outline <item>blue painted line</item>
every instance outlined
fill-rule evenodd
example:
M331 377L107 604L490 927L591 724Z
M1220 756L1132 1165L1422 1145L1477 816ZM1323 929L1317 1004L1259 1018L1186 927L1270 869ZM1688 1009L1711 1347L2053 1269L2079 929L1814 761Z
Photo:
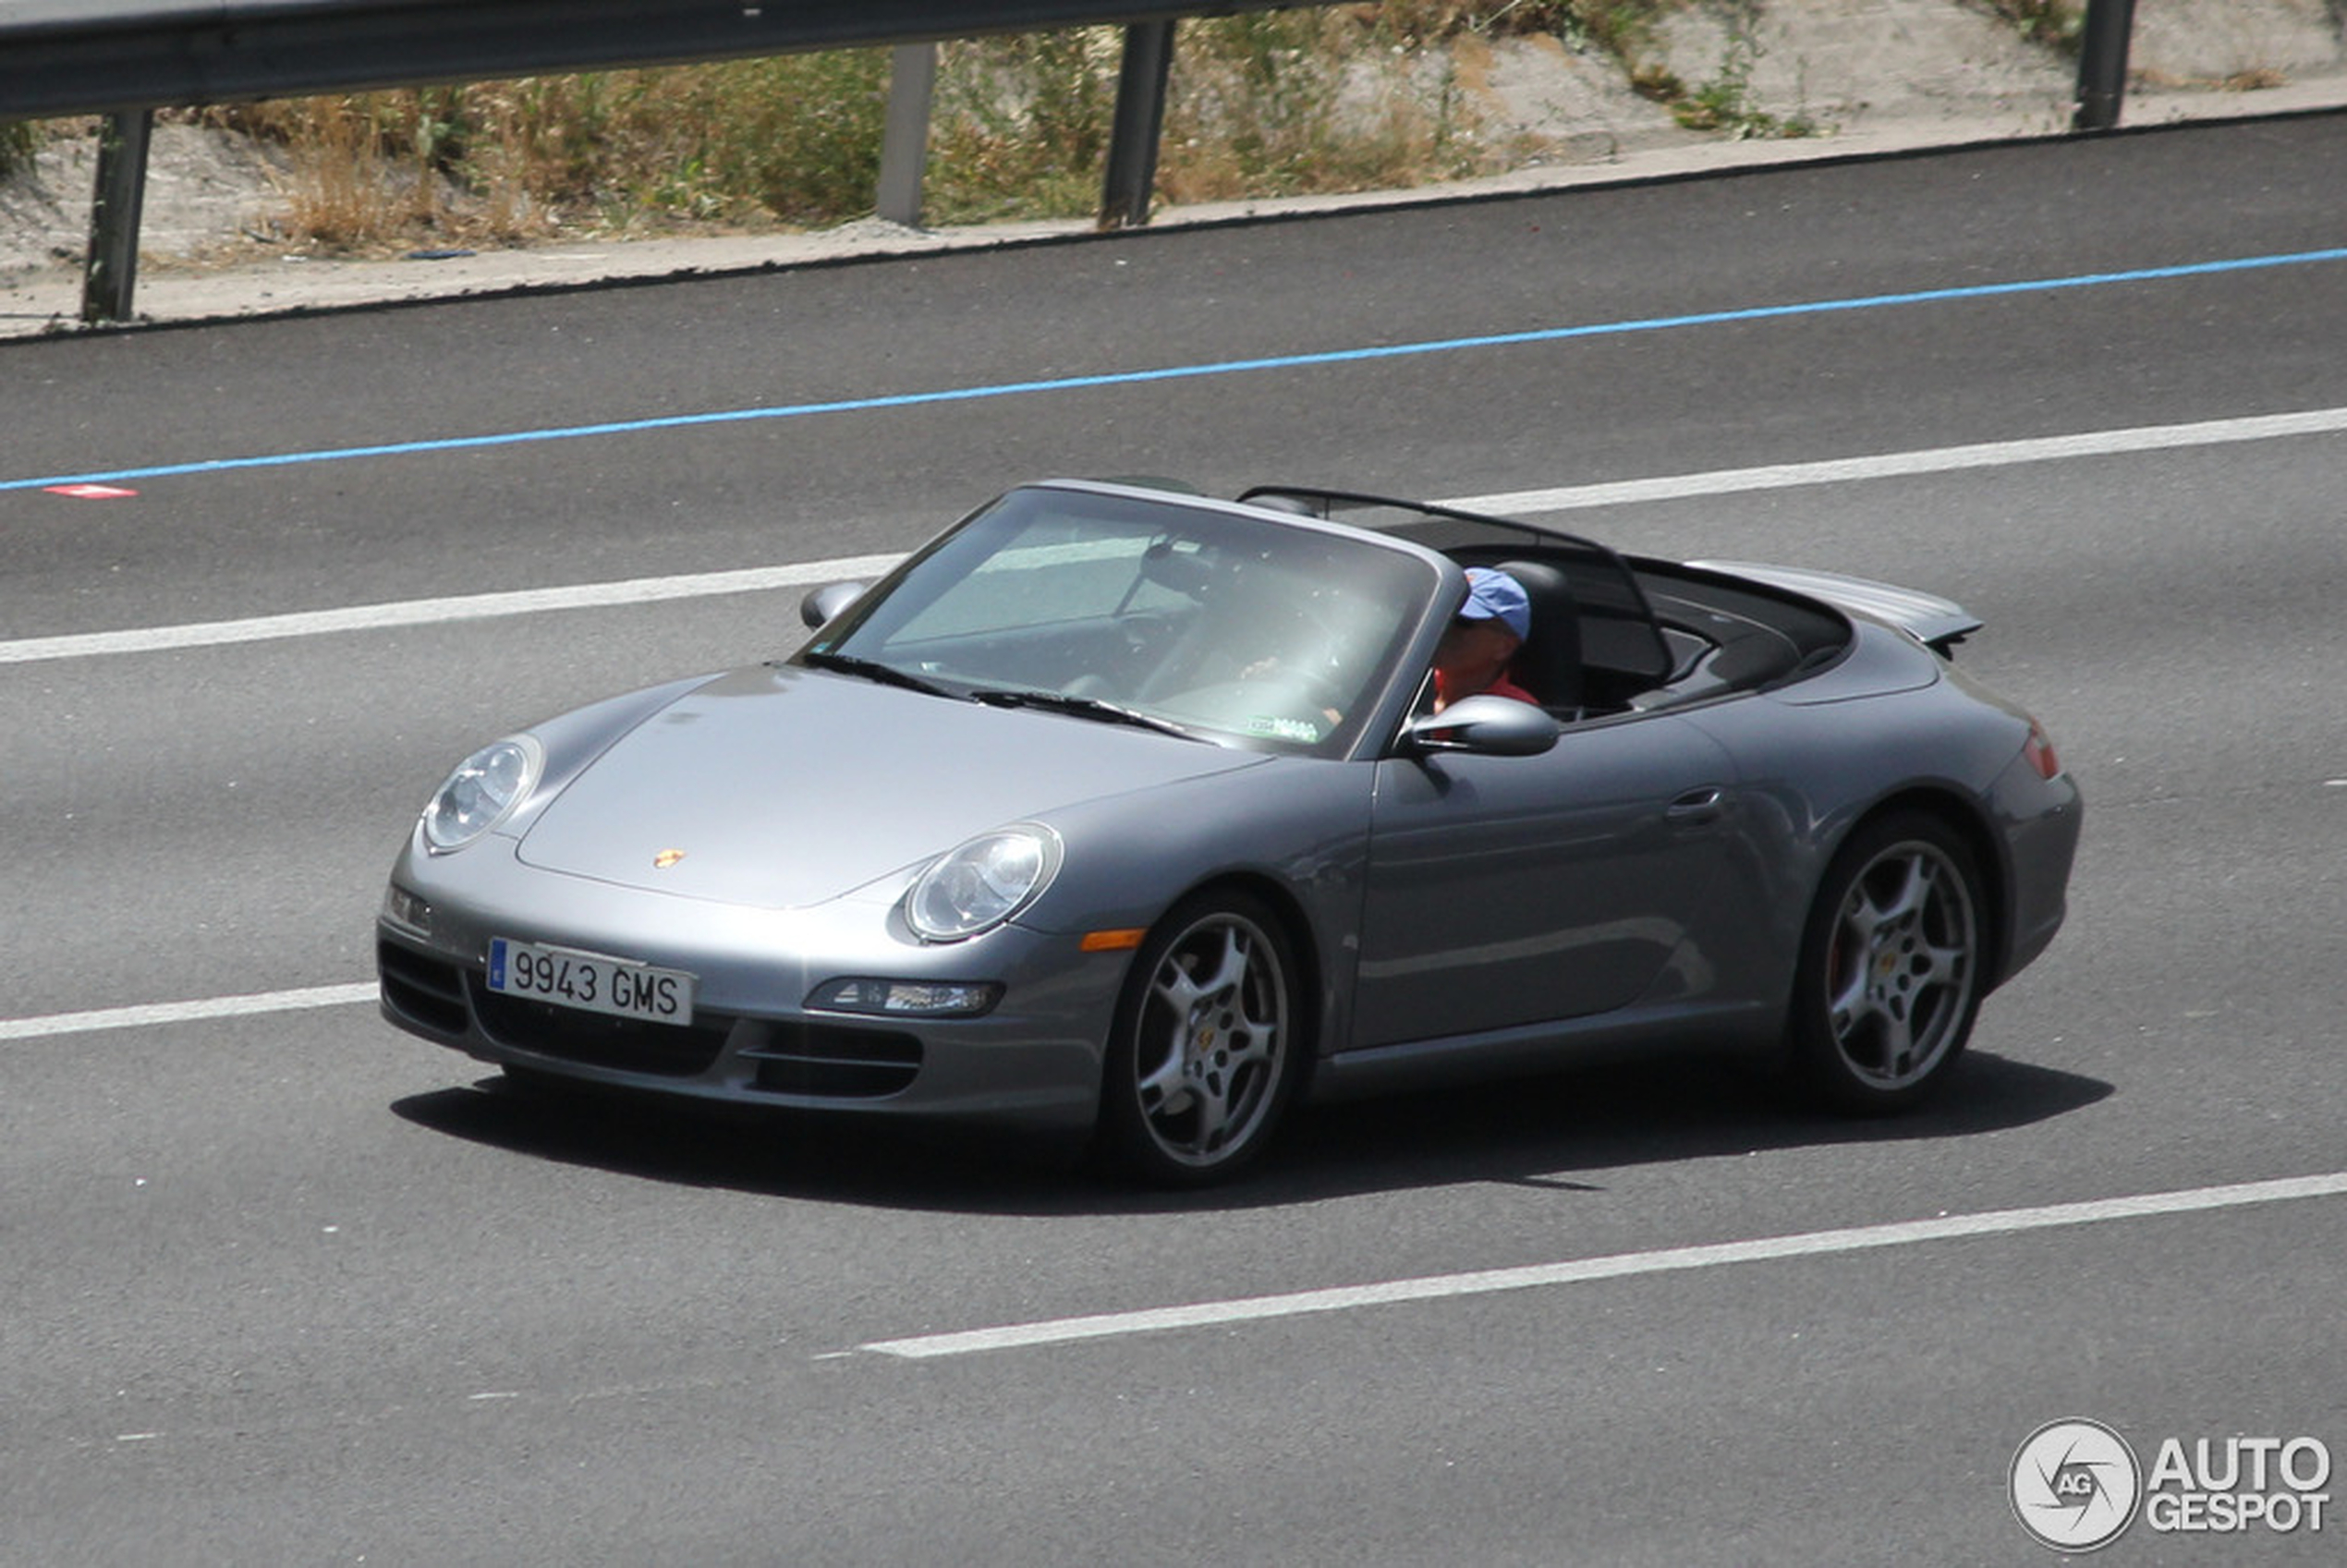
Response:
M1940 288L1354 348L957 388L484 434L134 468L0 481L0 492L69 484L105 483L380 457L481 449L517 444L823 415L876 411L1031 395L1135 385L1270 371L1284 371L1661 331L2191 278L2347 261L2347 247L2035 280Z

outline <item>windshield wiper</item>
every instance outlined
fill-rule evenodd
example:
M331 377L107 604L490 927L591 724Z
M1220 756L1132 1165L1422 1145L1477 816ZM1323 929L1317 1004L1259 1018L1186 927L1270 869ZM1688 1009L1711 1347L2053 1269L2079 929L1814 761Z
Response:
M800 654L800 662L807 666L865 677L879 683L894 686L933 696L949 697L957 695L945 687L918 675L873 660L822 650L813 650Z
M1144 728L1188 739L1200 739L1193 730L1175 722L1103 699L1059 692L1010 688L977 688L967 694L970 700L992 706L1036 709Z

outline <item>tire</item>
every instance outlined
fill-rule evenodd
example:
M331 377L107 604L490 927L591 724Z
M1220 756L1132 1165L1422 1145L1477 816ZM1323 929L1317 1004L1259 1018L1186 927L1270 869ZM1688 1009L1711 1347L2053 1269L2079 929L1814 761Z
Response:
M1114 1167L1150 1185L1195 1188L1227 1180L1259 1158L1287 1106L1305 1054L1307 1032L1295 990L1298 969L1283 923L1259 901L1234 890L1192 896L1165 916L1138 951L1119 1003L1104 1061L1101 1124L1103 1153Z
M1789 1029L1794 1065L1811 1089L1836 1110L1876 1115L1908 1109L1931 1095L1966 1046L1984 992L1987 928L1982 881L1971 852L1959 835L1937 817L1905 810L1862 824L1834 857L1822 881L1805 931L1795 978Z

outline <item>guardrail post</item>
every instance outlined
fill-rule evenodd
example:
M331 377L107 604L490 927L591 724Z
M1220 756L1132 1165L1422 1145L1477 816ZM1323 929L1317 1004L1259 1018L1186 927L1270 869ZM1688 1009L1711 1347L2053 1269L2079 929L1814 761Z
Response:
M81 319L94 324L125 321L131 315L143 197L152 120L152 107L112 112L103 117L100 128Z
M2081 43L2077 103L2073 117L2073 129L2084 131L2109 130L2118 124L2124 94L2134 0L2088 0Z
M1160 147L1168 79L1174 48L1175 22L1171 19L1132 24L1125 29L1122 64L1100 222L1102 230L1147 224Z
M876 208L879 217L909 227L919 228L922 213L922 194L938 58L936 43L898 44L892 50L890 82Z

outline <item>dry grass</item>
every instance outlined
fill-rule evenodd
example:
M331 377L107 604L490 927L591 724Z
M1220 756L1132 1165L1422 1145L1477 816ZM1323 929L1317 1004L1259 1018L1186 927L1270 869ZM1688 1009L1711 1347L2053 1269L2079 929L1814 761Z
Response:
M871 50L296 101L213 112L212 117L279 143L288 170L275 223L284 240L313 249L372 254L423 246L523 243L565 236L823 226L871 212L886 106L888 52ZM1158 176L1158 195L1175 203L1412 185L1502 168L1523 148L1493 147L1458 70L1491 38L1539 33L1616 56L1629 83L1693 128L1721 134L1787 135L1806 128L1751 114L1735 74L1692 88L1654 61L1657 19L1696 0L1388 0L1185 21L1180 29ZM942 224L1095 213L1115 100L1121 32L1098 29L950 43L942 47L925 199L928 220ZM2035 39L2073 36L2084 0L1973 0Z
M565 234L826 225L871 211L887 92L887 52L854 51L643 71L622 71L279 102L210 112L207 118L277 143L286 169L275 224L285 240L312 249L366 254L432 245L523 243ZM1435 40L1558 6L1402 4L1275 12L1182 23L1161 159L1160 194L1174 201L1362 188L1475 173L1491 161ZM1121 33L1105 29L952 43L942 50L926 201L932 222L1093 213L1113 118Z
M684 68L525 79L450 88L282 101L213 112L213 120L281 145L286 168L278 223L287 239L329 249L366 252L428 243L519 243L564 233L824 221L869 204L885 92L886 55L861 51Z

